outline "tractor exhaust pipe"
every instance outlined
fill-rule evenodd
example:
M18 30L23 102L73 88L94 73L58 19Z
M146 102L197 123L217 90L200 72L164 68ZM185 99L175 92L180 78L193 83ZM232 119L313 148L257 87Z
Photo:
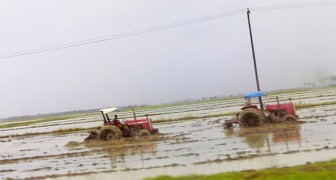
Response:
M277 103L279 109L280 107L280 105L279 98L280 97L276 96L276 99Z
M136 116L134 107L132 107L133 115L135 120L136 120Z

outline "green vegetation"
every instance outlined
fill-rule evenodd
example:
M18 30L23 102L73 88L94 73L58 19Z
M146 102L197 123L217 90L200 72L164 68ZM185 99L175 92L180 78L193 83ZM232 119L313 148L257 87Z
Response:
M243 95L235 95L237 96L225 97L221 97L203 98L200 100L196 100L184 101L175 103L156 105L146 106L142 106L136 107L136 111L145 110L151 110L159 108L169 107L176 106L188 105L192 104L195 105L203 103L208 103L221 101L237 99L241 99ZM21 126L25 126L39 123L70 119L82 117L97 114L96 112L94 113L84 113L72 115L50 117L33 120L17 121L12 123L0 124L0 129L4 128L8 128ZM285 90L280 90L268 92L269 95L273 95L291 93L299 93L297 94L305 93L308 91L320 90L325 89L335 89L336 86L327 86L325 87L305 88L301 88ZM155 121L156 123L160 122L173 121L184 120L188 120L202 118L207 118L225 116L235 115L237 112L232 112L228 113L218 114L213 115L199 116L195 116L189 115L184 117L173 119L160 119ZM329 102L314 104L306 104L300 103L296 104L296 108L299 109L318 106L329 105L335 105L336 101ZM133 109L129 108L122 111L130 111ZM159 114L149 114L150 116L157 115L161 115Z
M317 103L310 104L300 103L302 102L295 104L295 108L297 109L301 109L306 108L320 106L331 105L335 105L336 103L336 101L329 101L331 102Z
M52 131L42 132L38 132L19 134L15 134L0 136L0 140L2 138L15 137L30 136L34 136L46 134L64 134L76 132L83 131L90 131L98 129L99 127L82 128L74 127L72 128L62 128ZM39 122L32 122L34 123L26 122L23 122L19 123L14 123L10 124L0 125L0 128L6 128L10 127L23 126L31 124L37 123ZM61 119L63 117L58 118L54 117L55 121L59 120L63 120L65 119ZM46 119L42 119L40 120L46 120L41 122L46 122L49 120L53 120L50 118ZM78 115L78 116L71 118L82 117ZM69 119L71 119L70 116ZM85 116L84 114L83 116Z
M238 172L234 172L222 173L210 175L199 175L179 176L175 177L167 176L160 176L153 178L147 178L144 180L241 180L245 179L262 180L276 180L289 179L296 180L300 179L305 180L328 179L336 179L336 160L325 162L321 162L298 166L281 168L271 168L260 170L253 170Z
M28 133L20 135L14 135L0 136L0 138L6 138L12 136L12 137L23 136L30 136L46 134L60 134L65 133L63 134L69 133L83 131L88 131L98 129L98 127L92 127L90 128L70 128L60 129L52 131L47 132L35 133ZM171 119L173 118L165 119L160 119L153 122L154 123L159 123L175 121L191 120L195 119L206 118L218 117L227 116L231 116L236 115L237 112L231 112L227 113L215 114L203 116L197 116L187 115L183 117L179 118ZM0 128L14 127L18 126L22 126L26 125L33 124L33 123L27 122L23 122L19 123L16 123L4 125L0 125ZM46 118L45 121L40 121L43 122L47 122ZM59 119L55 117L56 120L61 120ZM38 122L34 121L34 123L36 123Z
M1 138L18 137L33 136L49 134L64 134L76 132L85 131L90 131L98 129L100 127L92 127L90 128L72 128L60 129L52 131L44 132L40 132L28 133L22 134L10 135L0 136L0 140Z
M193 119L208 118L218 117L227 116L232 116L237 114L237 112L227 112L229 113L214 114L202 116L197 116L187 115L179 118L175 118L161 119L156 120L152 123L159 123L173 121L191 120Z
M293 93L302 94L307 93L307 91L325 90L331 89L335 89L336 87L336 86L330 85L329 86L315 87L311 87L297 88L284 90L280 90L270 91L266 93L269 95L277 95L282 94Z
M205 99L206 98L202 99L195 100L183 101L174 103L170 103L155 105L147 105L135 107L136 111L145 110L149 110L162 108L166 108L176 106L191 105L195 105L205 103L217 102L221 101L237 99L241 99L243 95L241 94L239 95L237 95L229 97L216 97ZM132 111L132 108L126 108L128 109L124 109L124 111Z
M241 94L237 94L229 97L222 97L218 96L210 98L204 98L196 100L190 100L173 103L169 103L157 105L147 105L135 107L137 111L141 110L145 110L161 108L165 108L174 106L178 106L195 104L208 103L221 101L238 99L242 99L243 95ZM302 94L307 92L308 91L324 90L329 89L335 89L336 87L335 85L328 85L330 86L316 87L310 87L298 88L283 90L277 90L265 92L269 95L277 95L282 94L293 93ZM128 108L124 110L127 111L132 111L132 108Z
M280 90L273 91L267 92L267 95L278 95L282 94L295 93L299 94L303 93L307 93L306 92L314 89L311 88L296 88L296 89Z
M6 124L4 124L0 125L0 129L4 128L8 128L20 126L25 126L38 123L47 122L62 120L64 120L76 118L82 117L95 114L96 113L91 113L87 114L83 114L71 115L65 116L51 117L40 119L34 120L30 120L19 122L12 123Z
M94 127L96 128L72 128L60 129L49 132L51 133L58 134L62 134L74 132L89 130L96 129L99 127Z

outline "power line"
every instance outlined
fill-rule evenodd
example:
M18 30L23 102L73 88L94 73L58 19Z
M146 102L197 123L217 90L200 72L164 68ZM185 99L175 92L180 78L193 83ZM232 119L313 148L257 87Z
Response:
M177 27L213 20L229 16L231 16L243 13L247 10L241 8L240 10L230 11L203 17L184 21L163 25L127 32L108 36L101 37L79 41L50 46L34 49L23 51L14 52L12 53L0 54L0 58L7 58L32 54L50 51L63 49L97 43L117 39L149 33ZM306 3L290 4L284 5L266 6L252 7L251 10L256 11L278 10L279 9L301 8L321 6L336 5L336 1L321 1L317 2Z
M321 6L336 5L336 2L333 0L329 0L331 1L321 1L306 3L300 3L292 4L282 5L266 6L262 6L249 8L250 10L257 11L261 11L274 10L283 9L300 8L312 7Z
M122 38L130 36L134 36L148 33L163 30L191 24L203 22L221 18L234 15L243 13L246 10L242 9L239 9L241 10L238 10L222 13L212 15L194 19L178 22L170 24L162 25L144 29L137 30L119 34L91 39L80 41L68 43L57 45L40 48L36 49L32 49L27 51L22 51L11 53L6 54L2 54L1 53L0 58L8 58L17 56L21 56L31 54L49 51L62 49L79 46L96 43L106 41Z

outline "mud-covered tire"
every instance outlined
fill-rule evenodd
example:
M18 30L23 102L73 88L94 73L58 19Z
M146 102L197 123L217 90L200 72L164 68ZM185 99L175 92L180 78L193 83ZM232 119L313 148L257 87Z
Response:
M144 129L143 129L141 130L137 133L138 138L139 137L146 137L151 136L151 134L148 130Z
M99 130L98 135L99 139L102 140L110 141L111 140L120 139L122 137L122 133L120 129L116 126L112 125L107 125L103 127Z
M247 108L249 109L245 109L241 112L240 112L238 117L240 126L245 127L256 127L260 126L265 122L266 118L265 114L260 110L252 108Z
M283 121L283 118L282 118L278 116L272 115L268 115L267 117L266 115L266 119L265 123L269 123L274 124L275 123L279 123Z
M298 121L297 117L296 117L292 115L287 115L283 117L283 122L288 123L294 123Z

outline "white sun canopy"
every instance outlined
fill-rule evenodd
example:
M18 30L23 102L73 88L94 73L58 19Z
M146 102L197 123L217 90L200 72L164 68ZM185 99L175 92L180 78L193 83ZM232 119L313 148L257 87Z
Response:
M107 108L99 110L101 112L105 114L111 112L113 112L119 109L117 108Z

